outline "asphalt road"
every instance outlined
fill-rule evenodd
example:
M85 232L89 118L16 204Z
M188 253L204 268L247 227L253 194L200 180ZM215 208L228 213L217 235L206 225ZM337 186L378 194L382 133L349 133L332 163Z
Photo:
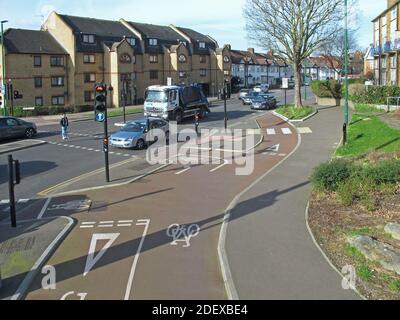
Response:
M62 141L59 126L55 125L40 127L37 139L46 141L47 144L23 150L12 152L13 156L21 162L22 175L23 179L22 184L16 187L16 199L29 199L36 198L38 193L48 188L74 178L81 175L104 167L104 157L101 151L102 147L102 125L90 120L70 123L70 140L66 142ZM250 110L249 106L244 106L235 97L228 102L229 125L234 126L258 114L260 112ZM212 112L201 124L201 128L223 127L224 111L223 103L218 103L212 108ZM137 157L141 158L145 157L146 151L112 149L110 155L110 163L115 164ZM0 201L8 198L7 155L0 155ZM113 124L122 122L122 116L109 119L109 126L110 134L119 130ZM281 89L272 92L282 104L284 100L284 93ZM287 90L287 103L293 102L294 90ZM179 127L184 128L188 127L193 128L193 120L189 119ZM130 115L127 120L133 120L143 115ZM313 97L310 89L308 96Z

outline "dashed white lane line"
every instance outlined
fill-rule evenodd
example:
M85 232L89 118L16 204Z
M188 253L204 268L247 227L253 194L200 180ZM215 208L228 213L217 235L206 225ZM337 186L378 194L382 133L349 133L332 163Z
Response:
M283 134L286 135L291 135L292 133L292 131L288 128L283 128L281 129Z
M276 130L274 129L267 129L267 135L276 135Z
M187 167L189 168L186 168L174 174L179 175L180 175L190 170L191 168L192 167Z

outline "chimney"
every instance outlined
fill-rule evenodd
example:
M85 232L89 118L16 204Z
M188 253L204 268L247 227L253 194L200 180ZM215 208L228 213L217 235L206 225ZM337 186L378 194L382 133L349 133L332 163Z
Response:
M398 1L399 0L388 0L387 3L387 7L388 9L395 5Z
M255 52L254 48L248 48L248 50L247 50L249 53L254 54Z

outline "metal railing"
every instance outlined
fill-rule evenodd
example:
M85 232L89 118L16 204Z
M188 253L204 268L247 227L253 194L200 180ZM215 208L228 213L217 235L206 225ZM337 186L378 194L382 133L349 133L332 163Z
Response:
M388 114L390 112L390 108L391 106L390 101L394 101L395 99L396 103L396 107L399 108L400 104L400 97L388 97L387 100L387 110Z

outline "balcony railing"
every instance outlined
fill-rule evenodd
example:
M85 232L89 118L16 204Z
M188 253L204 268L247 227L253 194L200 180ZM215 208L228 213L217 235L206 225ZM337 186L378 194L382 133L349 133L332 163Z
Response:
M393 48L392 43L391 41L387 41L384 45L383 50L384 53L388 53L394 51Z
M376 46L373 48L373 52L375 56L380 55L381 53L381 48L380 46Z

